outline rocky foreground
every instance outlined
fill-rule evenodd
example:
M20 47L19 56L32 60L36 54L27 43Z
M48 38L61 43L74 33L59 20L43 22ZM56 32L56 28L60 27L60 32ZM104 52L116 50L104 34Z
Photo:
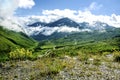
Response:
M98 61L94 61L94 59L90 59L87 61L82 61L80 60L76 57L71 57L67 56L63 58L62 58L40 59L33 61L25 60L27 61L8 61L0 64L0 80L120 80L120 63L109 61L103 62L105 61L100 62Z

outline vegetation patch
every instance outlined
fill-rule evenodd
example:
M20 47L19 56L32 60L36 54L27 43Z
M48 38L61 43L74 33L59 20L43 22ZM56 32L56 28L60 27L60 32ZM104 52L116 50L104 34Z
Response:
M9 54L9 58L13 60L19 59L18 60L31 59L33 56L32 51L31 51L27 49L21 48L20 49L19 48L15 49L15 50L10 52Z

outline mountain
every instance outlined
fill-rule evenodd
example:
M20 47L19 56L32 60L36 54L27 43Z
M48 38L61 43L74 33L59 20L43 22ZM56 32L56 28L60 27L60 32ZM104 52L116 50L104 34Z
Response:
M112 29L116 28L105 23L97 21L93 22L93 23L91 27L91 29L101 31L106 30L104 31L111 29Z
M84 22L78 23L68 18L63 18L59 19L55 21L48 23L38 21L40 22L36 22L32 24L29 24L26 26L31 27L60 27L64 26L77 28L82 29L86 29L97 30L101 30L111 28L113 28L113 26L111 26L106 23L101 22L97 21L94 21L92 24L92 25L87 22Z
M78 31L76 32L81 31L79 29L80 27L78 23L68 18L62 18L58 20L53 22L48 23L40 22L36 22L32 24L29 24L27 28L26 29L29 35L34 36L39 35L41 38L41 35L46 36L52 35L53 34L57 32L58 33L62 33L60 32L65 33L75 32Z
M105 23L97 21L95 21L91 24L90 24L86 22L79 23L80 27L82 27L82 29L89 29L93 31L94 30L101 31L99 32L105 31L109 29L113 29L116 28Z
M85 29L90 27L88 22L81 22L83 23L79 23L79 26Z
M39 21L32 24L27 25L30 27L46 26L51 27L57 27L64 26L75 27L79 27L79 24L76 22L68 18L62 18L60 19L59 19L55 21L48 23L48 24L44 22L41 22Z
M6 29L1 26L0 27L0 54L3 53L7 53L11 51L12 50L17 47L30 48L34 46L35 46L36 41L29 37L25 34L21 32L17 32Z
M27 26L32 27L45 26L50 27L59 27L63 26L76 27L76 28L79 27L79 24L76 22L68 18L62 18L56 21L52 22L51 22L47 24L48 23L40 22L41 21L37 22L33 23L34 24L30 24Z
M75 27L75 28L79 27L79 24L76 22L68 18L62 18L58 20L50 23L45 26L54 27L67 26L71 27Z

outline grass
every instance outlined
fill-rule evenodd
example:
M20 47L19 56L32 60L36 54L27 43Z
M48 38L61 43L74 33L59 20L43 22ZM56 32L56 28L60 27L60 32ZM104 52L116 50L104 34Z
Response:
M57 58L50 58L46 57L48 58L43 58L39 60L37 60L33 68L36 69L40 70L39 71L39 74L38 75L34 75L33 73L34 77L32 75L32 78L37 78L44 77L48 76L52 78L56 75L61 71L66 68L69 69L71 69L73 67L74 63L72 60L70 62L66 61L62 61L61 59Z
M8 60L10 60L8 56L10 55L3 53L5 54L0 54L0 62L10 61Z

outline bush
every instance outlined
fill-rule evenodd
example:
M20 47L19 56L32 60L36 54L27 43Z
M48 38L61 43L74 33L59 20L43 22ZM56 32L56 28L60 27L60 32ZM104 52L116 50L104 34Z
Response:
M31 59L33 56L32 51L27 50L27 49L22 48L20 49L19 48L15 49L15 50L10 52L9 54L9 58L12 59L18 59L22 60L27 59Z

